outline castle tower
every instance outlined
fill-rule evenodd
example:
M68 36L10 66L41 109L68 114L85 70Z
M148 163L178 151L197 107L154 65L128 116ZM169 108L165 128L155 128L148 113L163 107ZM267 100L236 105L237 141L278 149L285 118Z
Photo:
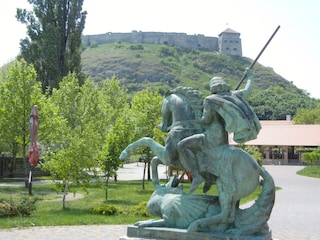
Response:
M227 28L227 29L218 35L219 36L218 43L219 48L219 52L224 54L238 56L242 56L242 48L240 36L240 33L237 32L229 28Z

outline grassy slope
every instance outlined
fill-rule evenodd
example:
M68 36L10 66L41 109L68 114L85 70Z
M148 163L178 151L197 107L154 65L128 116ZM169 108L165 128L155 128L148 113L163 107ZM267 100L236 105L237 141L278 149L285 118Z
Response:
M208 94L208 88L209 80L214 76L220 76L224 77L228 84L234 88L237 84L243 73L246 67L250 66L252 60L234 56L234 57L202 50L188 49L184 49L173 47L169 47L165 45L147 44L114 43L99 45L93 48L88 48L83 51L82 56L82 68L85 74L92 77L97 82L109 78L114 75L129 89L129 92L134 92L146 87L157 88L164 92L169 89L181 85L194 87ZM256 82L255 87L259 89L265 89L272 86L282 86L288 91L298 93L299 89L289 82L274 72L271 68L256 64L254 71Z

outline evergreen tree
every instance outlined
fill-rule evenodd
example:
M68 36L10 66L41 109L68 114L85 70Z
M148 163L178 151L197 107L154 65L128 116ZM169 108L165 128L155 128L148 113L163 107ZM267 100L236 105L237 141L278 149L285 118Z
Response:
M86 11L82 11L83 0L28 0L29 3L33 5L33 12L18 8L16 17L18 21L27 25L27 37L20 42L21 56L29 63L34 65L38 75L36 79L42 83L42 90L44 93L46 89L58 88L59 84L63 77L70 73L76 73L79 81L83 81L84 77L81 73L81 36L85 25Z

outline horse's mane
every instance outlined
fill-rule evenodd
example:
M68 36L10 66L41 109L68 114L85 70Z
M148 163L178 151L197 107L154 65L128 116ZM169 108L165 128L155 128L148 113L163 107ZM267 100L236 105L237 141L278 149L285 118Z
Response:
M191 106L191 107L195 113L196 119L200 119L202 115L203 107L203 95L201 91L194 89L190 87L184 87L180 86L178 87L167 91L166 96L165 94L166 97L172 94L178 94L183 96L187 99Z

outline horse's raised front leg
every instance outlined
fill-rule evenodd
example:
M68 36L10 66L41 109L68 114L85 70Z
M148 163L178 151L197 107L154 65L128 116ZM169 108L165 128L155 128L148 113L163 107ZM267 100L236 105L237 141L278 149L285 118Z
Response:
M172 161L171 157L170 152L165 149L167 148L163 146L151 138L147 137L144 137L128 145L122 152L119 159L123 160L127 159L133 151L137 148L142 146L146 146L150 148L155 155L157 157L155 157L151 160L152 172L152 180L153 184L156 188L160 186L157 168L159 164L169 165Z
M122 160L128 159L131 153L132 152L137 148L142 146L146 146L150 148L153 152L154 154L160 158L162 158L164 153L164 146L163 146L155 141L151 138L147 137L144 137L138 140L133 143L129 144L122 152L119 158Z

